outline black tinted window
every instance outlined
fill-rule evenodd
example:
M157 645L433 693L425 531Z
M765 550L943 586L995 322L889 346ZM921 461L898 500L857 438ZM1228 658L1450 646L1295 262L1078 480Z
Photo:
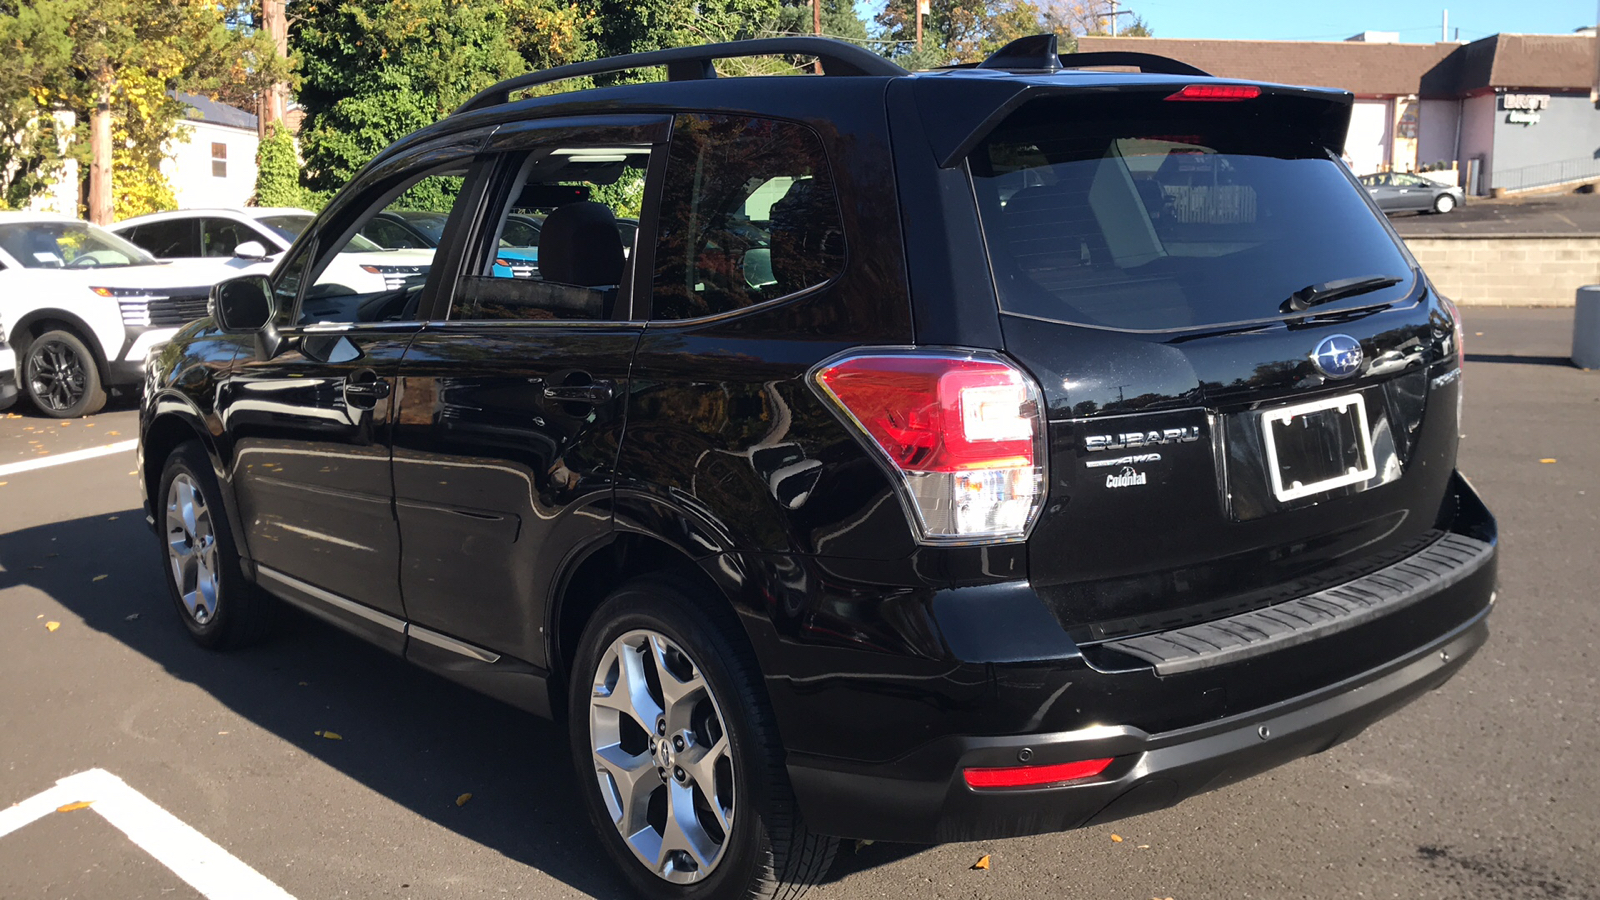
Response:
M1309 286L1350 278L1394 276L1400 283L1329 304L1334 309L1400 297L1412 287L1406 258L1326 149L1290 122L1263 122L1246 103L1146 103L1124 97L1117 105L1058 102L1033 103L1006 121L973 155L971 162L1001 303L1010 312L1111 328L1163 330L1278 317L1287 298Z
M197 221L193 219L174 219L138 225L122 233L125 238L159 259L193 258L201 256L198 235Z
M829 281L843 269L845 248L835 192L820 139L809 129L793 123L742 117L679 115L672 137L657 238L652 309L653 319L685 319L737 310Z
M229 219L209 218L202 221L202 255L209 257L231 257L238 245L250 241L260 241L260 236L247 226Z

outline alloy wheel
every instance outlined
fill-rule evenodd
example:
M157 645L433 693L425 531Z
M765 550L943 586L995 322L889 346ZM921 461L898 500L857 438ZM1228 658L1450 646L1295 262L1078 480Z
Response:
M187 472L180 472L172 479L168 492L166 511L166 538L168 557L174 584L186 610L197 624L204 625L212 621L217 612L218 590L218 551L210 510L195 479Z
M59 341L43 341L35 344L29 355L27 373L33 399L57 412L68 410L80 402L88 391L88 381L85 362L73 348Z
M649 630L635 630L618 637L602 654L592 681L589 725L594 769L605 805L624 842L639 861L663 880L683 884L697 882L713 872L728 846L737 806L734 790L734 761L722 712L702 671L680 647L663 635Z

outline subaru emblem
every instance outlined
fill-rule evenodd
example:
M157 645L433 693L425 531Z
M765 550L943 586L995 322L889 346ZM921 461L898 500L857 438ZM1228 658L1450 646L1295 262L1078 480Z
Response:
M1311 358L1316 368L1329 378L1342 379L1355 375L1359 372L1364 357L1362 348L1359 342L1351 336L1343 334L1336 334L1325 338L1318 344Z

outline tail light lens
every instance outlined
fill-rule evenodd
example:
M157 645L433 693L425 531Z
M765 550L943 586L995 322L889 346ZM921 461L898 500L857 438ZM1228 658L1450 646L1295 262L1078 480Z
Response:
M1042 504L1045 475L1044 412L1038 387L1026 373L1001 356L978 352L853 352L825 362L812 372L812 382L891 471L924 543L986 543L1024 539Z
M1054 765L1026 766L998 768L968 768L963 771L965 781L971 788L982 789L1055 786L1097 777L1113 762L1113 757Z

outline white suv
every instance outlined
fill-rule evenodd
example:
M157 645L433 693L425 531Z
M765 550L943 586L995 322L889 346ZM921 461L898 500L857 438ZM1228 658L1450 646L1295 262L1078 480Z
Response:
M8 409L14 402L18 393L17 380L15 376L16 357L14 352L5 339L4 321L0 318L0 412Z
M161 260L205 261L226 271L226 277L247 274L270 274L280 256L315 217L310 211L296 208L218 208L156 213L124 220L109 228ZM433 258L433 250L387 250L357 234L322 274L318 283L337 283L353 294L369 294L398 289L426 275Z
M0 356L0 378L17 386L44 414L67 419L96 412L105 404L107 388L138 385L143 379L143 363L151 349L168 340L183 324L206 315L210 288L222 275L212 267L161 263L119 237L84 221L53 214L0 212L0 342L15 349L15 373L8 379Z

